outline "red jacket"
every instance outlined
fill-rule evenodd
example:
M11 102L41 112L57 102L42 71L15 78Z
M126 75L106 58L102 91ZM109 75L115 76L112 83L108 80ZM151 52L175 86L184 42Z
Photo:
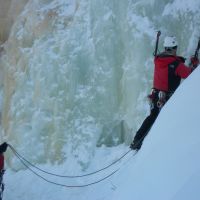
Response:
M0 154L0 171L4 169L4 155L2 154Z
M188 77L192 70L184 64L183 58L179 57L180 56L169 55L165 53L161 53L161 54L155 57L154 62L155 66L154 71L154 76L153 87L156 89L163 91L170 92L174 92L180 84L182 77L183 79Z

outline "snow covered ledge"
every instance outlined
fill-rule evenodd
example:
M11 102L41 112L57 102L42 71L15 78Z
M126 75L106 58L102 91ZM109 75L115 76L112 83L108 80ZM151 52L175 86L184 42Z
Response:
M200 142L199 122L200 116L200 95L199 91L200 79L200 66L183 82L176 92L163 109L153 127L144 141L142 148L129 164L116 179L117 187L116 191L111 199L119 200L123 199L130 200L134 199L143 200L151 199L158 200L196 200L200 198L200 192L199 188L200 182L200 160L199 162Z

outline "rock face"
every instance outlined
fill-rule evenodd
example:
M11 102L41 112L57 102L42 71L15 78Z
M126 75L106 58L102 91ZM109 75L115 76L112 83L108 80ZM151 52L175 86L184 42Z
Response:
M7 39L11 28L16 17L19 15L22 10L24 6L27 2L29 0L0 0L0 44L4 43Z
M8 11L10 7L11 0L6 1L2 0L0 0L0 41L1 43L5 41L7 37L9 31L7 30L10 28L7 28L11 25L7 25L11 23L10 19L8 17Z

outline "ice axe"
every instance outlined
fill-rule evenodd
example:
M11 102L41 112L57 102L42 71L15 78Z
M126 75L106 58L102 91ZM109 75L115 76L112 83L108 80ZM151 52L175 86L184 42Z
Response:
M196 47L194 58L198 59L198 55L200 47L200 38L199 36L198 44L197 45L197 49Z
M157 56L158 46L159 40L160 34L161 36L161 31L158 31L157 34L156 44L154 54L153 54L155 58Z
M193 55L190 59L190 64L188 65L192 66L192 70L194 70L196 68L199 63L198 59L198 55L200 47L200 38L199 36L198 45L197 43L197 48L196 48L194 56Z

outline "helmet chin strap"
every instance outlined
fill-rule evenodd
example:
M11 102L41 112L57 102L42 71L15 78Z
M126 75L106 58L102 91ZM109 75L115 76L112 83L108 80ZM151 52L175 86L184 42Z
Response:
M172 48L169 49L165 48L165 53L168 55L176 55L176 53L177 49L170 49Z

